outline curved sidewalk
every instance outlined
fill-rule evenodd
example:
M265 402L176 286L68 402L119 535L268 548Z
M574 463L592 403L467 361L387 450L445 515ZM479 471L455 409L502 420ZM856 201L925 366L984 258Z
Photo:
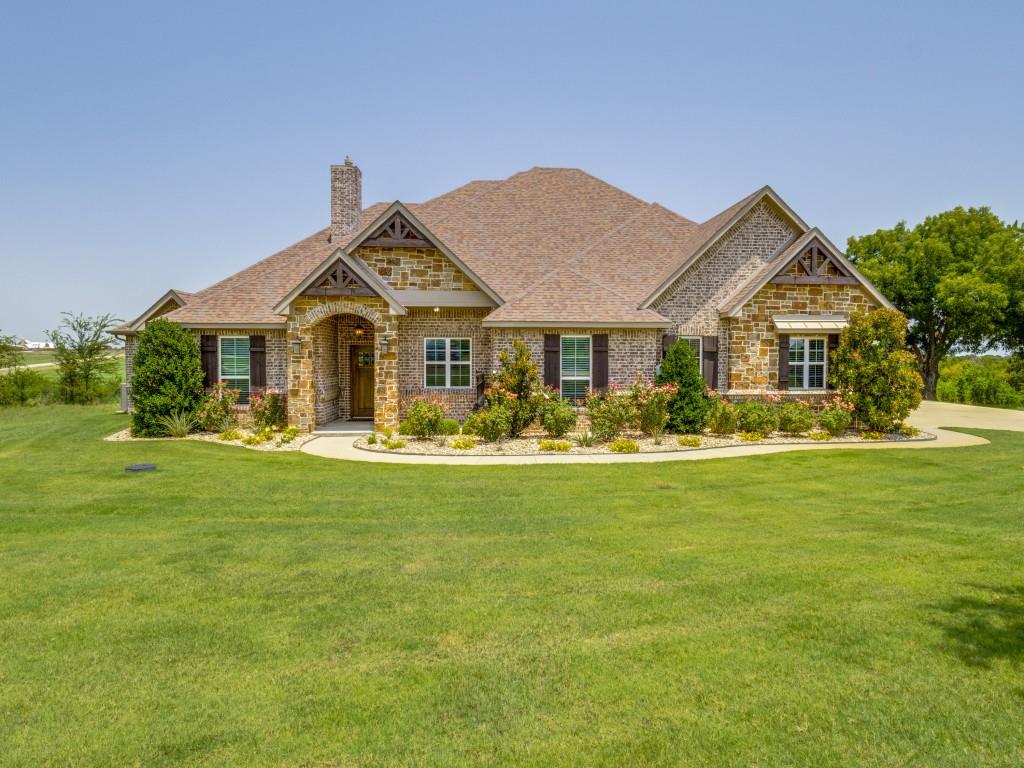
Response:
M970 428L1024 431L1024 411L1017 411L933 402L924 403L908 420L912 425L937 436L935 440L910 442L781 444L777 445L745 445L685 451L639 454L593 454L571 455L548 454L497 456L437 456L398 454L361 450L354 447L355 436L325 436L316 438L301 447L303 452L327 458L380 463L477 466L490 465L524 465L578 463L641 463L712 459L807 450L870 450L899 448L912 449L960 447L988 444L983 438L946 430L939 427L966 427Z

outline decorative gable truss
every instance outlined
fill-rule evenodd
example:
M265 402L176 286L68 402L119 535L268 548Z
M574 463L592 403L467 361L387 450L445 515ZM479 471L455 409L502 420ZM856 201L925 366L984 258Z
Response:
M419 248L434 247L432 243L398 211L391 216L365 239L361 241L360 245L366 247L396 247Z
M847 267L834 258L816 237L803 249L796 254L769 282L775 284L856 284L860 282Z
M339 260L331 270L324 274L322 278L316 281L303 291L302 295L313 296L376 296L377 292L371 289L364 280L357 275L343 262Z

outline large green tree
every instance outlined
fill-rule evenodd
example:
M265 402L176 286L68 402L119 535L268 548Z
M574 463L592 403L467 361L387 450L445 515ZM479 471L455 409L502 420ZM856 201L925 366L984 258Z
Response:
M1024 230L1019 223L1006 224L987 208L957 208L928 218L911 229L902 221L893 228L848 240L848 256L909 319L907 344L916 357L924 383L924 397L935 400L941 359L953 350L980 352L1001 344L1016 350L1024 345Z

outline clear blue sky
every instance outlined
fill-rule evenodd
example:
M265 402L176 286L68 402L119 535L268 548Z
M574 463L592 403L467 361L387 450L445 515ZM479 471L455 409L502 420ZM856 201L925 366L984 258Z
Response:
M959 205L989 205L1005 219L1024 219L1024 11L1021 3L764 3L566 4L540 3L242 3L4 4L0 32L0 330L36 338L58 322L61 309L132 317L169 287L197 290L322 227L328 220L328 165L350 154L363 169L364 201L429 199L472 178L500 178L535 165L578 166L641 197L700 221L768 182L805 218L843 245L845 238Z

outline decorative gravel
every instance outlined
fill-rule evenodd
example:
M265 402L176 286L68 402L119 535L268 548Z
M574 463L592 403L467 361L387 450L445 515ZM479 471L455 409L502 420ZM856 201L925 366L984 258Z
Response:
M576 444L573 437L562 438L572 443L570 451L541 451L538 442L546 437L532 435L495 443L478 441L474 448L463 450L453 448L449 445L455 437L419 439L396 435L394 439L406 440L405 447L393 449L384 448L379 433L376 444L369 444L365 435L356 439L354 447L363 450L398 454L458 456L564 454L572 455L613 453L606 444L599 444L589 447L582 447ZM794 436L776 433L766 439L753 441L744 440L738 435L700 435L700 447L681 446L678 442L678 435L665 434L658 443L652 438L637 434L625 434L624 436L637 442L642 453L683 452L713 448L756 445L865 443L895 441L920 441L935 440L934 434L922 432L914 437L898 433L888 434L881 440L870 440L863 438L859 432L849 429L844 435L827 441L813 440L804 435Z
M178 441L187 440L209 442L226 445L231 445L259 451L274 451L278 452L297 451L303 444L318 436L311 433L301 434L288 443L278 445L276 437L269 441L255 445L248 445L239 440L220 440L217 433L202 432L190 434L187 438L144 438L134 437L130 434L130 430L126 428L105 438L106 441L130 441L137 442ZM240 430L244 436L250 434L245 430Z

